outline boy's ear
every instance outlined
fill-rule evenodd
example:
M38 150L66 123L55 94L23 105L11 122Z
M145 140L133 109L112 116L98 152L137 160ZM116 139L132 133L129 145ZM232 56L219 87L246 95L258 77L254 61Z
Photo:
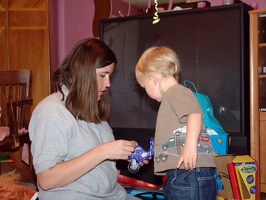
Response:
M152 79L150 80L154 82L153 83L155 86L158 82L158 77L154 76L156 75L152 75L148 78Z

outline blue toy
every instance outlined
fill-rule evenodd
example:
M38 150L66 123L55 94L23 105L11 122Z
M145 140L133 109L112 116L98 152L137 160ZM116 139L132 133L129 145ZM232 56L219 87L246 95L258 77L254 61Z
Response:
M154 155L154 138L151 138L150 141L150 149L147 151L140 146L137 146L131 156L128 157L129 161L130 161L128 165L128 169L131 173L135 173L139 171L140 165L138 163L151 157Z

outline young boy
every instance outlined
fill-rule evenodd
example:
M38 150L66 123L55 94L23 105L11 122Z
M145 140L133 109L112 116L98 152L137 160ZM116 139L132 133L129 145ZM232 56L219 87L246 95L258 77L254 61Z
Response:
M215 200L217 191L216 186L216 181L214 173L216 165L215 161L215 157L208 135L201 133L203 128L202 112L198 102L191 90L178 83L178 79L180 68L180 63L176 54L172 49L164 46L155 46L147 49L140 58L136 66L136 78L141 87L145 89L147 94L153 99L157 100L160 104L157 117L155 135L155 150L154 161L155 174L167 175L168 179L164 187L164 191L166 199L171 200Z

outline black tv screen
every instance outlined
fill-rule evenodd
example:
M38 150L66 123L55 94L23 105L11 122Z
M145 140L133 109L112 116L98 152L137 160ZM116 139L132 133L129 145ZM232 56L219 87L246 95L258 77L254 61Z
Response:
M227 6L220 6L200 9L196 9L159 13L160 22L152 24L153 18L153 14L116 18L101 20L101 39L107 43L115 53L118 59L116 68L111 78L111 113L109 121L112 128L117 129L125 128L140 129L154 129L156 120L157 111L159 103L149 98L145 92L137 83L135 77L135 66L142 53L149 47L155 45L165 45L170 47L175 50L181 61L181 65L180 84L185 80L191 81L196 85L198 92L208 95L213 106L215 116L221 124L225 131L232 135L245 136L249 134L249 77L248 73L249 69L248 11L250 8L245 4L240 3Z

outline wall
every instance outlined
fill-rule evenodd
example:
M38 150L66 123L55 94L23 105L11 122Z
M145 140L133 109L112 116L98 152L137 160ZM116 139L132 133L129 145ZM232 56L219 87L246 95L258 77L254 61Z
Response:
M51 56L51 74L60 65L64 58L72 48L76 42L83 38L89 37L93 37L92 28L93 18L95 9L93 0L50 0L50 10L54 12L50 12L50 34Z

